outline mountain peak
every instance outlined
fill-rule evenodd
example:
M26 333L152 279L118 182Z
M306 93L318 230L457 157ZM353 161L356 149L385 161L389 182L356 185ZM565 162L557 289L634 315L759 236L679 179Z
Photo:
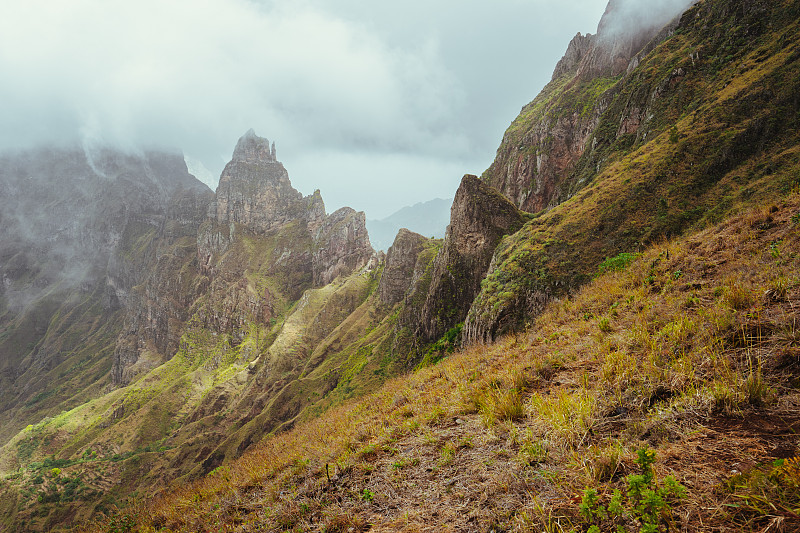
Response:
M232 159L235 161L246 161L250 162L267 161L276 161L276 152L274 140L271 145L268 139L258 136L252 128L251 128L239 139L233 153Z

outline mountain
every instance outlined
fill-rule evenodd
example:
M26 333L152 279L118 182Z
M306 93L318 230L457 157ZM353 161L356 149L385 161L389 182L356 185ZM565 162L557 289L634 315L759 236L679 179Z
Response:
M613 15L615 2L611 2L595 38L577 37L569 47L589 47L585 54L568 54L555 71L553 80L508 128L494 162L482 177L524 209L537 210L537 217L496 251L492 268L465 321L465 336L471 340L487 340L523 326L550 299L567 294L586 282L604 259L640 249L667 237L702 228L744 208L786 194L796 183L798 132L798 57L790 39L796 30L797 3L729 2L703 1L660 30L649 33L650 41L630 58L627 67L596 68L595 57L603 57L603 28L616 25L606 19Z
M0 448L0 471L21 481L3 490L0 514L7 525L34 531L60 526L109 508L129 493L152 495L178 480L194 479L237 457L269 433L285 429L348 398L374 389L387 377L403 372L418 361L413 328L423 294L430 282L430 265L440 242L402 231L386 260L371 248L363 214L346 207L328 215L319 191L305 197L295 190L271 143L250 131L240 138L213 194L189 174L181 156L165 154L126 155L109 149L99 153L43 151L9 155L3 160L3 230L14 238L3 240L2 268L3 444ZM54 467L62 470L61 484L40 485L39 475ZM409 249L400 244L408 234L417 240Z
M401 228L405 228L417 233L434 238L443 238L450 218L450 206L453 200L437 199L427 201L404 207L385 218L378 220L367 220L366 223L371 242L376 249L386 251L393 242L396 235Z
M495 161L480 179L465 175L455 197L448 233L438 244L402 230L387 254L381 299L406 303L391 314L428 366L387 382L373 394L297 423L289 431L267 438L212 474L145 506L125 510L94 525L92 531L105 531L119 523L181 531L236 529L355 531L428 530L493 531L791 531L800 528L797 489L799 348L796 324L800 161L800 2L747 0L641 3L611 0L594 36L577 35L557 66L551 83L523 110L504 135Z
M798 170L800 166L800 2L745 0L647 3L611 0L595 35L577 35L555 69L551 83L511 122L492 164L480 178L465 174L455 194L444 239L400 228L386 254L373 251L363 215L346 207L328 215L319 192L304 197L294 189L273 145L250 130L238 142L214 194L191 179L181 157L51 150L4 156L2 271L0 342L3 366L0 516L7 529L43 531L92 518L91 531L148 530L190 531L319 529L342 531L415 529L504 530L792 530L797 526L797 463L798 399L797 278Z
M175 256L185 255L183 246L194 225L201 221L213 193L188 173L181 155L153 152L133 156L109 150L54 149L23 152L0 157L0 221L4 236L0 245L0 366L0 437L4 441L31 422L83 403L110 383L108 374L117 340L122 331L126 307L136 305L141 295L134 289L144 281L160 253ZM167 330L148 339L166 347L172 340ZM160 303L169 318L182 312L170 302Z

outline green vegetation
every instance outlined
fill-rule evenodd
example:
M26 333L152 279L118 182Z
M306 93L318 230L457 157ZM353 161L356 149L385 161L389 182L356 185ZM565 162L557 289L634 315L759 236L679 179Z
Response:
M588 532L599 532L603 529L607 530L626 531L625 523L636 523L640 532L655 533L662 530L661 524L664 524L667 531L676 526L672 509L686 497L686 487L677 482L673 476L667 476L659 482L652 467L655 461L655 452L646 446L637 450L636 464L640 467L640 474L630 474L626 479L627 487L625 495L617 488L604 506L596 489L590 488L585 489L579 509L581 515L589 525Z
M778 517L793 527L795 461L774 461L784 435L799 430L792 408L797 398L797 336L788 313L798 289L798 234L791 219L800 204L800 195L747 213L692 236L646 250L623 270L600 275L571 297L552 302L526 332L462 350L402 378L387 381L373 396L346 402L283 433L266 438L237 461L138 512L136 527L153 523L174 531L205 530L234 522L275 529L286 523L302 529L345 515L359 523L385 528L445 526L546 531L595 530L654 531L723 527L732 522L744 529L762 530ZM784 286L786 296L732 300L726 296L736 283L744 293L764 294L763 286ZM599 331L594 317L609 317L612 332ZM382 509L390 497L394 507L377 517L374 505ZM419 488L434 486L436 500Z
M606 259L598 265L598 274L602 275L608 272L618 272L623 270L629 266L638 256L640 254L634 253L623 252L614 257Z
M776 459L767 465L760 465L745 473L734 475L725 483L725 489L730 495L725 507L732 521L743 529L752 528L765 519L770 519L774 516L800 516L800 457L796 457Z
M536 129L544 120L593 130L579 157L554 179L554 199L544 211L523 217L526 225L501 241L469 316L428 347L417 344L414 322L427 297L439 241L430 241L418 259L416 289L391 310L375 295L381 271L359 272L314 289L307 256L315 251L307 227L298 220L277 231L257 235L243 226L205 223L200 230L213 250L200 262L195 236L165 239L149 224L131 225L122 237L122 259L141 266L154 257L154 276L130 290L143 324L129 324L107 303L108 291L47 293L0 333L0 355L21 359L58 352L59 364L42 372L8 409L0 409L0 430L9 440L0 451L0 528L23 522L41 530L104 511L95 531L339 530L452 528L490 531L670 531L697 527L768 531L795 528L800 510L796 443L800 340L794 320L799 286L800 139L798 5L784 0L775 3L701 2L673 35L626 76L587 80L566 76L553 80L511 125L499 151L534 167L533 158L550 157L558 138ZM140 357L112 387L108 379L112 359L129 348ZM127 334L159 322L160 336ZM496 343L463 346L466 335ZM452 309L442 309L441 323L454 324ZM456 287L467 269L450 270ZM154 501L155 493L172 481L172 489ZM41 420L23 430L20 420Z
M460 347L462 337L463 323L459 323L449 330L437 341L428 347L422 359L417 368L431 365L436 363L449 354L452 354L456 349Z

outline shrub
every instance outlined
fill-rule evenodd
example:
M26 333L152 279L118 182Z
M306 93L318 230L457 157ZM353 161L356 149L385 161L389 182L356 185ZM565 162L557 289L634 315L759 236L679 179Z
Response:
M637 451L637 458L635 462L640 468L640 473L630 475L626 478L627 488L625 494L616 488L605 506L595 488L586 488L579 506L579 513L590 526L588 531L614 530L622 528L624 523L632 521L640 523L642 532L658 532L662 523L667 525L667 530L672 530L672 507L686 497L686 489L673 476L667 476L659 484L652 467L655 461L655 452L646 446Z

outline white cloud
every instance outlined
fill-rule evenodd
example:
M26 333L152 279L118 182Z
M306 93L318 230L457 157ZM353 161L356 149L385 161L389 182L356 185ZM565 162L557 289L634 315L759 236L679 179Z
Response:
M357 208L374 207L374 214L438 196L451 196L463 172L480 173L490 162L505 127L544 84L571 37L578 31L593 31L606 0L578 0L556 3L541 0L364 2L353 0L280 0L259 2L240 0L29 0L5 5L0 20L0 98L3 120L0 130L0 149L70 139L77 135L130 147L164 146L177 148L218 175L240 135L249 128L277 142L279 158L286 164L293 182L306 192L321 187L329 209L357 200L365 189L372 191L371 200ZM402 185L385 178L384 195L376 186L376 176L390 176Z

